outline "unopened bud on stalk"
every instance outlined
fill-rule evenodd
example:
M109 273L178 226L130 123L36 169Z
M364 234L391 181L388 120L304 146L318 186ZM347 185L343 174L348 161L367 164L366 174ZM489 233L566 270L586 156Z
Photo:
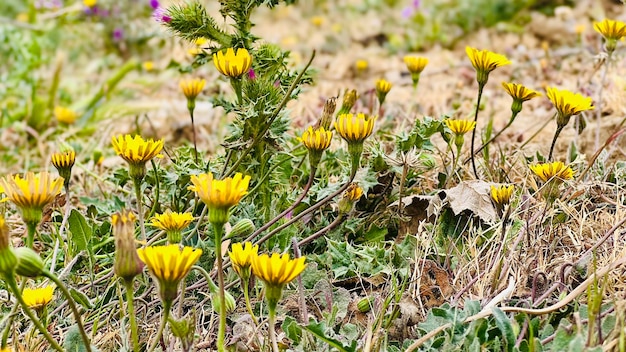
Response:
M336 97L332 97L327 99L324 105L323 111L321 116L317 123L314 127L316 128L322 127L326 130L329 130L332 122L332 118L334 113L336 109Z
M228 235L228 238L234 238L245 237L253 233L256 229L254 223L250 219L244 218L237 222L232 228Z
M39 254L33 250L27 247L21 247L13 249L14 254L17 259L17 265L15 268L15 273L21 276L26 277L34 278L40 276L44 268L44 264Z
M135 244L135 224L136 216L130 211L123 211L112 215L111 220L113 227L113 234L115 238L115 248L116 246L115 256L114 271L117 276L122 278L127 282L132 281L134 277L140 274L143 270L144 264L138 256Z
M353 90L347 90L345 91L343 99L342 104L338 113L338 115L347 114L349 113L354 106L358 98L358 95L356 90L352 89Z

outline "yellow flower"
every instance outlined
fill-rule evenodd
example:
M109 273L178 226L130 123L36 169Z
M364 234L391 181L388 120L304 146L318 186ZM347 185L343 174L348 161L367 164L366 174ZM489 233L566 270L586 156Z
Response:
M182 232L193 220L193 215L190 213L181 213L173 212L168 209L165 213L156 215L152 220L152 226L156 227L167 232L169 244L180 243L182 239Z
M273 253L271 257L267 254L252 256L251 261L253 274L267 285L269 286L283 288L281 287L295 279L306 267L305 261L305 257L302 257L292 260L287 253L281 255L277 253Z
M159 283L160 293L161 297L166 305L170 305L178 295L178 286L181 280L187 276L190 271L192 266L197 262L202 254L202 250L189 247L183 247L181 251L178 245L168 245L166 246L152 246L141 248L137 250L139 257L146 265L150 272Z
M59 152L53 153L51 157L51 161L53 165L57 170L59 174L64 180L64 185L66 188L69 186L69 182L71 178L71 170L75 162L76 155L74 151L70 150L71 151Z
M205 37L198 37L200 38L196 38L193 42L195 46L200 47L205 45L208 44L208 39Z
M154 70L154 62L152 61L145 61L142 63L142 67L145 71L149 72Z
M42 308L51 302L52 298L53 298L54 288L50 285L40 288L30 289L32 288L25 288L22 293L23 300L29 308L37 309Z
M472 120L457 120L447 119L443 121L453 133L458 136L461 136L474 129L477 123Z
M182 80L179 84L180 87L187 99L191 100L195 100L198 95L200 94L206 83L206 79L200 79L194 78L192 79L188 79Z
M573 170L569 166L565 166L563 162L557 161L558 162L545 163L541 163L530 165L530 168L533 173L540 178L543 182L547 182L553 178L561 181L568 180L573 178Z
M8 176L0 180L0 183L5 190L8 199L16 205L22 211L22 215L26 223L37 224L41 219L43 207L51 203L60 192L63 185L63 178L52 179L48 172L44 172L38 173L28 172L23 179L18 174L13 177Z
M493 200L497 206L502 207L508 204L513 193L514 189L514 185L500 185L497 187L491 184L491 191L490 193Z
M93 7L97 4L97 0L83 0L83 4L88 7Z
M250 270L252 258L258 256L258 245L253 246L251 242L245 242L245 244L239 243L234 243L230 252L229 251L229 255L233 268L237 273L243 280L247 280L250 275Z
M327 149L330 145L332 140L332 132L321 127L314 129L311 125L304 132L299 140L302 142L309 151L323 151Z
M368 66L369 65L367 60L361 59L360 59L355 62L355 67L358 72L361 72L367 70Z
M392 84L386 80L384 79L380 79L376 81L376 89L377 93L382 93L387 94L390 90L392 88Z
M324 17L320 16L315 16L311 18L311 22L314 26L319 27L323 26L322 25L325 21Z
M74 111L68 108L67 108L60 106L56 106L54 109L54 115L57 120L58 121L62 123L68 124L72 124L77 120L78 116L78 114Z
M575 115L583 111L594 109L591 98L583 96L583 95L566 90L561 90L551 87L547 87L547 97L554 105L557 111L557 125L561 127L567 125L571 116Z
M593 25L594 29L604 37L607 41L614 40L612 41L620 40L621 38L626 36L626 23L619 21L612 20L608 19L604 19L603 21L599 22L594 22Z
M113 233L115 241L115 252L114 273L129 283L133 278L142 272L144 265L140 260L137 253L135 237L135 225L136 217L134 213L130 211L123 211L111 215L111 221L113 228Z
M128 162L130 169L130 173L131 177L141 179L145 176L145 163L155 157L160 157L160 153L163 148L163 140L154 141L153 139L145 140L139 135L133 137L127 134L112 137L112 144L116 154Z
M343 194L343 199L350 200L348 201L354 202L360 199L363 194L363 191L361 187L354 183L352 183L346 190Z
M235 52L233 48L229 48L225 51L219 51L213 55L213 63L220 73L229 77L237 78L248 72L252 63L252 58L249 53L245 48L240 48Z
M358 114L342 114L337 117L337 121L335 123L335 128L341 137L349 143L361 143L372 134L375 120L376 121L377 117L360 113Z
M513 99L513 102L511 108L512 112L516 115L522 110L522 106L523 102L527 101L536 97L541 96L541 93L528 88L520 84L512 83L502 82L502 86Z
M466 49L466 53L477 73L477 82L481 85L486 84L490 72L501 66L507 65L511 63L504 55L499 54L486 50L480 50L467 46Z
M247 194L250 178L250 176L244 176L240 173L236 173L234 177L229 177L223 180L215 180L212 173L207 174L191 175L191 182L194 184L187 189L195 192L200 198L209 208L209 221L212 223L225 224L228 220L228 211L230 207L237 205L243 196Z
M415 74L420 74L425 68L429 61L428 59L424 57L412 56L404 56L403 60L406 66L410 73Z

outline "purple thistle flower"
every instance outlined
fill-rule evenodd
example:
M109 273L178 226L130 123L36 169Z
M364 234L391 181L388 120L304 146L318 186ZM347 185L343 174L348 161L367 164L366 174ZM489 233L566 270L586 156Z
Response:
M254 69L250 69L248 72L248 77L251 81L252 80L256 79L256 75Z
M123 30L120 28L116 28L113 33L113 37L114 41L121 41L123 38Z
M171 22L172 18L168 15L167 10L166 8L160 6L154 10L153 13L153 17L157 22L162 23L167 23Z
M158 0L151 0L150 2L150 6L154 9L156 10L157 9L161 6L160 5Z

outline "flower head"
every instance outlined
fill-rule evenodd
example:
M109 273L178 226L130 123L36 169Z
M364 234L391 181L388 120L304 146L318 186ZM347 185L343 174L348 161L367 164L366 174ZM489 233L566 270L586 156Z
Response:
M40 309L44 307L52 301L54 291L53 287L49 285L41 288L30 289L32 288L25 288L22 293L23 300L29 308L36 309Z
M363 72L367 70L369 65L368 61L363 59L356 60L355 67L358 73Z
M64 180L64 185L66 188L69 186L69 182L71 178L71 171L73 166L75 162L76 155L74 151L70 150L71 151L59 152L53 153L51 157L51 161L53 165L57 170L59 174Z
M513 102L511 107L513 114L518 114L522 109L522 103L529 100L542 95L542 94L538 92L528 88L520 84L512 83L502 82L502 86L513 99Z
M206 83L205 79L192 78L194 79L187 79L180 81L179 85L184 94L188 100L195 100L198 95L200 94Z
M342 114L337 117L337 121L335 123L335 128L340 136L349 143L361 143L372 134L375 120L376 121L377 117L360 113L358 114Z
M22 212L25 223L38 224L41 219L44 206L52 202L60 192L63 185L63 178L52 179L48 172L44 172L38 173L28 172L23 179L18 174L13 177L8 176L0 180L0 184L5 190L8 199L16 205Z
M251 257L252 270L253 274L267 285L281 288L288 283L295 279L306 267L305 261L305 257L290 259L290 255L286 253L281 255L277 253L273 253L271 257L267 254L264 254Z
M591 98L583 96L583 95L566 90L561 90L551 87L547 87L547 97L554 105L557 111L557 125L560 127L567 125L571 116L575 115L583 111L594 109Z
M202 253L202 249L195 249L191 247L183 247L181 250L178 245L168 245L164 246L150 246L143 248L137 250L139 257L146 265L150 272L159 283L160 295L166 305L171 305L172 301L178 296L178 286L181 280L187 276L190 271L192 266L198 261Z
M154 157L160 157L160 153L163 148L163 140L154 141L153 139L145 140L139 135L132 137L129 134L112 137L112 143L115 153L129 163L131 177L142 179L145 175L145 164Z
M391 89L393 85L389 82L383 79L380 79L376 81L376 92L379 103L381 105L383 104L388 93Z
M626 36L626 23L619 21L612 20L608 19L604 19L603 21L599 22L594 22L593 26L595 30L601 34L605 38L606 42L606 48L609 53L611 53L616 49L617 40L619 40Z
M490 190L491 197L494 202L499 208L506 206L509 202L514 190L514 185L501 185L497 186L491 185Z
M53 113L55 117L59 122L67 124L72 124L77 120L78 116L78 114L73 110L60 106L56 106L54 109Z
M234 177L229 177L223 180L215 180L212 173L207 174L191 175L191 182L194 184L188 188L195 192L200 198L209 207L209 222L225 224L228 220L228 211L232 206L237 205L243 196L247 194L250 178L250 176L244 176L240 173L236 173Z
M129 211L122 211L111 216L111 222L113 226L113 233L115 240L115 256L114 271L117 276L122 278L128 282L132 281L133 278L141 273L144 266L143 262L139 259L135 243L135 224L136 218L133 212Z
M92 8L97 5L97 0L83 0L83 4L87 7Z
M251 242L245 242L244 244L240 243L234 243L231 248L229 255L233 268L241 278L245 281L250 277L250 268L252 264L252 258L258 255L258 245L253 246Z
M353 90L346 90L344 93L343 99L342 100L342 104L339 111L337 115L348 114L355 104L358 98L358 94L356 90L352 89Z
M352 210L354 203L358 201L362 197L363 193L363 189L355 183L351 183L348 187L344 192L341 199L338 204L340 214L344 214L348 213Z
M572 179L573 177L573 170L569 166L565 166L564 162L556 161L558 162L545 163L541 163L530 165L530 170L544 182L549 182L552 178L560 181Z
M249 53L245 48L239 48L235 51L233 48L229 48L224 51L219 51L213 55L213 63L220 73L229 77L236 78L240 77L250 69L252 62L252 58Z
M467 46L466 49L466 53L470 60L472 65L477 73L477 81L479 85L483 85L487 83L489 73L497 68L512 63L503 55L486 50L480 50Z
M151 225L165 231L168 236L168 242L171 244L180 243L182 239L182 232L193 220L193 216L190 212L182 213L173 212L168 209L165 213L156 215L152 220Z
M414 88L416 87L419 82L420 76L422 72L428 63L428 59L424 57L410 56L404 56L403 60L407 68L411 74L411 76Z
M313 166L317 166L321 158L323 151L327 149L330 145L332 140L332 132L320 126L320 127L314 129L311 125L304 132L299 139L304 145L308 149L309 153L310 164Z
M406 55L403 59L406 66L410 73L415 74L420 74L425 68L429 61L427 58L423 57L414 56L410 56Z
M453 133L458 136L461 136L474 129L476 125L476 122L472 120L465 120L461 119L461 120L446 119L444 122Z

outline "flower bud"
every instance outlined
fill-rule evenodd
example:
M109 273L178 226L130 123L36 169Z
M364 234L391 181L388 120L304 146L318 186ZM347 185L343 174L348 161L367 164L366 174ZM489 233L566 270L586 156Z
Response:
M234 238L243 237L247 236L251 234L255 231L255 225L250 219L244 218L237 222L232 228L228 235L228 238Z
M122 278L127 282L132 281L135 276L140 274L143 270L144 264L140 259L137 253L134 233L136 216L130 211L124 211L112 215L111 219L113 227L113 234L115 238L115 256L114 271L117 276Z
M44 264L39 254L33 250L27 247L21 247L13 249L14 254L17 259L17 265L15 268L15 273L21 276L26 277L34 278L40 276L44 268Z
M9 238L10 234L8 226L3 216L0 214L0 275L12 275L14 271L17 264L17 259L10 246L9 242Z
M236 303L234 298L228 291L224 291L226 307L226 311L228 312L232 312L235 308L236 307ZM221 306L219 295L217 292L212 294L212 305L214 312L218 313L222 310L220 310Z
M349 113L355 104L358 97L357 91L353 89L354 90L347 90L345 91L341 107L338 113L338 115L347 114Z
M367 297L363 298L357 302L357 308L361 313L365 313L370 311L371 310L374 299L373 297Z

